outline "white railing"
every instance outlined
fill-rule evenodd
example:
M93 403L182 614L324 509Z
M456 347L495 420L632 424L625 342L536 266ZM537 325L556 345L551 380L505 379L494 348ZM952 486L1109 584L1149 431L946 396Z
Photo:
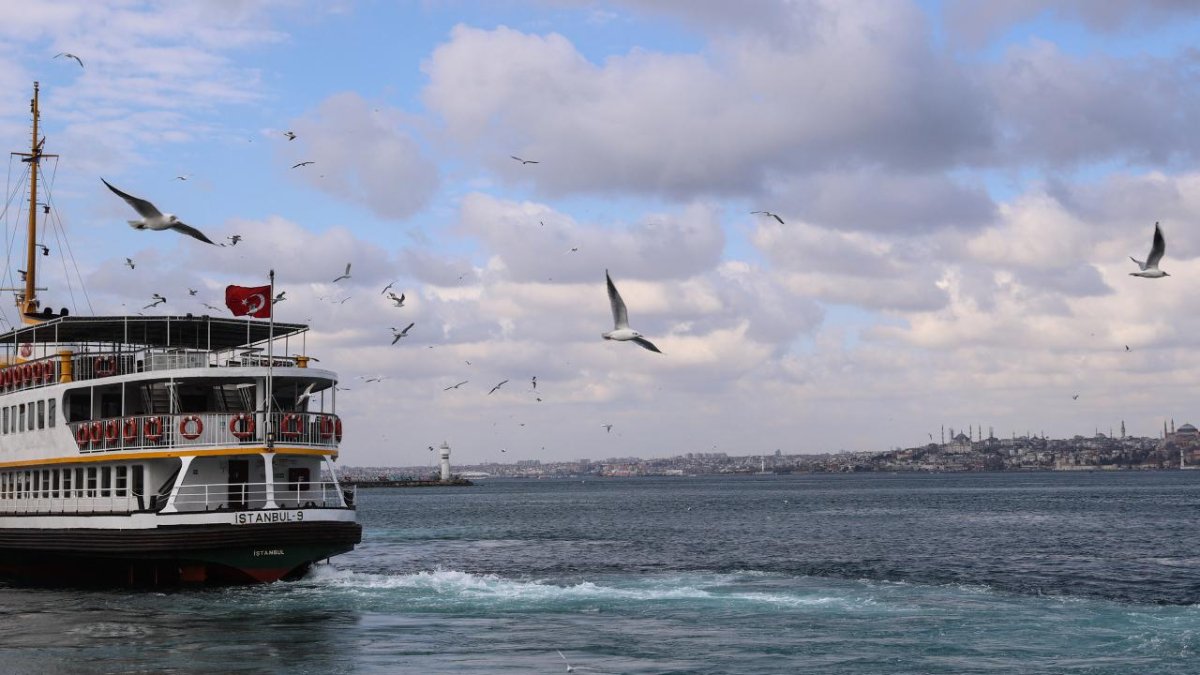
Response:
M164 495L135 495L131 491L116 497L117 489L97 489L25 490L4 495L0 500L0 514L101 514L159 510L168 502ZM266 504L267 489L265 483L235 483L229 484L188 485L181 486L175 499L176 510L186 512L225 510L261 510ZM330 482L300 484L281 482L275 484L274 499L277 508L351 508L356 500L356 486L346 486L339 490L336 483Z
M225 352L140 350L132 352L85 352L72 355L73 379L77 381L134 373L196 368L266 366L268 359L263 354L232 354ZM283 368L297 367L297 358L276 355L272 360L274 367Z
M47 357L14 364L0 368L0 392L8 392L25 390L57 383L59 378L60 364L58 357Z
M257 445L266 444L265 414L260 413L205 413L201 414L173 414L132 416L73 422L68 425L81 453L109 452L152 448ZM280 445L328 448L337 447L342 435L342 424L339 416L323 413L272 413L269 418L275 429L275 442Z
M174 507L180 511L203 511L228 509L239 510L263 508L267 502L267 483L230 483L222 484L184 485L179 488L174 500ZM339 490L337 484L332 482L300 483L277 482L274 487L274 501L279 508L343 508L354 503L356 492L352 485L344 489L348 495Z

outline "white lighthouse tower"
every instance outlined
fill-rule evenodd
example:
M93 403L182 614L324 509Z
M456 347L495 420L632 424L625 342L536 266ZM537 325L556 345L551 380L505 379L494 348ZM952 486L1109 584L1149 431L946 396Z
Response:
M450 459L450 446L444 441L439 450L440 456L440 467L441 473L440 477L442 482L449 482L451 478Z

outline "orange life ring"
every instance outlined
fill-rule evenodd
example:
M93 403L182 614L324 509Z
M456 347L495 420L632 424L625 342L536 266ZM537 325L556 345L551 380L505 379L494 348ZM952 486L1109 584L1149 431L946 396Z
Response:
M11 385L11 374L10 369L6 368L0 370L0 387L7 388Z
M81 448L87 445L90 441L89 430L89 426L86 422L76 427L75 434L75 439L77 443Z
M241 413L231 418L229 424L229 431L238 439L245 440L254 436L256 424L254 416Z
M21 386L22 382L22 370L20 366L15 366L10 368L11 374L11 381L14 388Z
M335 426L332 417L323 414L319 419L319 432L322 439L330 439L333 435Z
M90 423L90 430L89 430L92 443L97 444L102 443L104 439L104 422L97 420Z
M199 437L203 431L203 423L199 416L193 415L182 416L179 426L179 433L186 439L193 440ZM186 431L190 422L195 422L195 432L190 432Z
M122 435L126 444L131 444L136 441L138 433L138 424L136 418L128 417L123 421Z
M147 417L143 426L143 433L146 440L153 442L159 442L163 437L163 417Z
M296 439L301 436L302 428L300 418L297 414L291 413L285 413L281 420L279 433L282 438L291 439Z
M93 359L93 374L97 377L104 377L113 375L116 371L116 364L115 359L111 356L98 356Z
M53 361L48 360L43 362L42 363L42 377L45 382L50 382L54 379L55 371L55 366Z
M340 443L342 439L343 435L343 424L341 419L337 418L334 423L335 427L334 436L336 442Z
M105 429L104 438L107 443L115 444L120 437L121 429L121 420L117 418L113 418L105 421Z
M24 380L31 385L35 384L35 375L34 366L28 363L23 366L23 370Z

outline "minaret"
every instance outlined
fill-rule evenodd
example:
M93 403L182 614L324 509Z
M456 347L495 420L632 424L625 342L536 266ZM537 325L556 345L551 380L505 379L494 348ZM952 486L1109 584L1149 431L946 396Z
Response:
M1121 434L1121 438L1124 439L1126 436L1126 430L1124 421L1122 419L1120 429Z
M446 442L444 442L440 447L440 463L441 473L440 477L442 482L449 482L451 478L450 461L450 448Z

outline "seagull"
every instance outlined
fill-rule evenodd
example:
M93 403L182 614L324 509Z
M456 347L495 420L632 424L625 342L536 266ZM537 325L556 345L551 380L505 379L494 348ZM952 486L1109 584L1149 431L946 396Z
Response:
M490 395L501 388L506 382L510 381L506 379L502 381L496 385L489 391L488 395Z
M413 326L415 322L411 323L402 330L398 331L395 327L392 328L394 338L391 344L393 345L397 343L400 339L406 336L408 332Z
M359 376L359 378L364 380L364 383L377 382L382 381L385 377L382 375L373 375L371 376Z
M1130 347L1127 345L1125 345L1125 351L1128 352L1130 351Z
M316 383L314 382L309 384L305 390L299 395L297 399L296 404L298 406L302 403L308 400L312 394L312 391Z
M129 267L131 269L135 269L135 265L134 261L130 258L127 257L126 260L125 265Z
M290 142L296 138L296 134L294 132L290 131L285 131L284 134Z
M540 162L533 160L528 160L515 156L510 156L511 158L522 163L523 165L528 164L535 164Z
M385 286L381 292L381 295L387 293L393 286L395 282L390 282L389 284Z
M532 383L532 387L535 391L536 390L537 386L537 376L532 376L531 383Z
M752 211L751 214L763 214L772 217L777 220L781 224L785 224L782 218L778 215L772 212L766 211Z
M189 288L188 290L189 296L193 296L197 295L198 291L194 289Z
M176 175L175 180L183 181L187 181L190 177L190 175Z
M282 301L286 300L285 295L287 290L283 290L278 293L272 300L272 305Z
M203 306L211 310L216 311L222 311L222 309L207 303L202 303Z
M304 161L294 164L291 168L293 169L313 164L316 163L313 161Z
M402 293L398 298L393 292L388 294L388 298L394 302L396 307L404 307L405 296L406 295Z
M615 325L614 330L601 334L605 340L632 341L644 348L657 353L662 353L654 344L647 340L638 332L629 328L626 307L606 269L607 289Z
M150 304L143 307L143 309L147 309L162 304L166 302L166 298L156 293L153 293L152 297L154 301Z
M204 242L215 245L208 237L198 230L179 221L174 214L163 214L150 202L127 194L114 187L102 178L102 182L113 192L122 198L142 216L141 220L132 220L128 221L131 227L141 230L143 229L160 230L172 229L183 234L186 234Z
M456 390L461 386L469 382L470 381L463 381L456 384L447 387L442 391L448 391L452 389Z
M339 276L332 281L335 283L341 280L350 278L351 267L351 263L347 263L344 274Z
M1074 394L1072 397L1073 400L1077 400L1079 396L1079 394Z
M567 664L566 669L567 672L573 672L573 667L569 663L561 651L557 650L556 651L566 664Z
M230 242L230 246L235 246L243 239L242 235L237 234L226 237Z
M1139 261L1131 257L1134 262L1139 265L1140 271L1132 273L1129 275L1147 278L1159 278L1170 275L1166 272L1159 270L1158 265L1165 252L1165 241L1158 222L1156 222L1152 246L1149 254L1145 262Z
M79 65L82 69L84 67L82 61L78 56L71 53L58 53L54 58L64 57L74 59Z
M601 426L606 429L606 433L611 433L612 424L602 424Z

